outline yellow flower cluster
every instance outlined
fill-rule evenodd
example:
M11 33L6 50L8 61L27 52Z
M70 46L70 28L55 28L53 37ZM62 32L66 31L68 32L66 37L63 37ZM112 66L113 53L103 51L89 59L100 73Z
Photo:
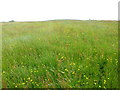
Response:
M106 80L104 80L104 84L106 84Z
M38 70L32 70L31 68L31 72L38 72Z

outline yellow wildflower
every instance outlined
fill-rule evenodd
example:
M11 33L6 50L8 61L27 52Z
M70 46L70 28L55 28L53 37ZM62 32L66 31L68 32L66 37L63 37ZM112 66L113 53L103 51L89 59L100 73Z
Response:
M105 85L104 88L106 88Z
M5 74L5 71L3 71L3 74Z
M104 85L106 82L106 80L104 80Z
M88 84L88 82L85 83Z
M23 86L25 83L22 83Z
M31 72L33 72L32 70Z
M39 84L35 84L38 86L39 86Z
M75 65L75 63L72 64Z
M72 72L72 74L75 74L75 72Z
M68 69L66 69L64 70L68 72Z

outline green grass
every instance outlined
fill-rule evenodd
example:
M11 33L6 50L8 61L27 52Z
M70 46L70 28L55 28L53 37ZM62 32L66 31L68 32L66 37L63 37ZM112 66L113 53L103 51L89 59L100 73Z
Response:
M3 23L2 38L3 36L2 45L2 83L3 88L118 88L118 74L117 70L118 58L118 25L117 21L85 21L65 20L58 21L35 22L19 22Z
M2 23L0 23L0 89L2 89L2 73L1 75L2 71Z

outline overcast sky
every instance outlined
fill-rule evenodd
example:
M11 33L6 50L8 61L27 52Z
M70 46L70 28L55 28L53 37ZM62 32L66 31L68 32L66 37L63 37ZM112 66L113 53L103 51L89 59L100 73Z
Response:
M86 20L90 19L99 20L118 20L118 1L120 0L0 0L0 22L3 21L8 21L12 20L19 21L42 21L46 20L63 19L71 19Z

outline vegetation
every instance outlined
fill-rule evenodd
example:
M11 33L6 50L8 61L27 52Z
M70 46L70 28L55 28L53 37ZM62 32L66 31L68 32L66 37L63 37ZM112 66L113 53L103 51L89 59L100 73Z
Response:
M5 88L118 88L118 74L117 70L118 60L118 32L117 21L94 21L88 20L90 21L67 20L59 20L57 21L34 22L13 22L3 23L2 38L3 36L2 45L2 87Z

